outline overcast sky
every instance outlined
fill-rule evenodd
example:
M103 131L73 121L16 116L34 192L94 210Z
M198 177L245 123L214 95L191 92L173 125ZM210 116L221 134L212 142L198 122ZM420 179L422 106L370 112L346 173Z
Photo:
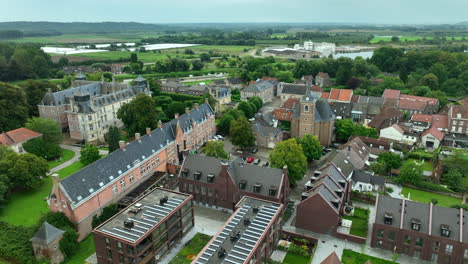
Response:
M45 21L68 22L74 21L87 22L116 21L131 21L149 23L185 23L226 22L323 22L346 23L389 23L393 24L416 23L455 23L468 20L468 0L169 0L65 0L2 0L0 21Z

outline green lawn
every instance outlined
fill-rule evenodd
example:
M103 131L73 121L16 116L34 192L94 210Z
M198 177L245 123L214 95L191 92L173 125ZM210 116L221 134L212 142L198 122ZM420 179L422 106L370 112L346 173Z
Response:
M439 203L436 205L442 206L449 207L453 205L460 204L461 204L461 199L456 198L449 196L434 193L425 191L418 190L407 187L403 187L401 194L408 198L408 194L410 193L410 200L412 200L425 203L430 203L432 199L436 199Z
M288 252L285 257L283 261L283 264L308 264L310 263L312 258L311 257L307 257L296 254L289 252Z
M93 236L91 233L90 235L80 242L78 251L76 253L70 260L63 262L66 264L81 264L85 263L85 260L95 252L95 248Z
M433 171L433 167L431 163L427 161L425 161L422 163L422 167L424 171ZM413 162L413 165L416 161L417 164L421 164L421 160L411 159L411 158L405 161L406 162Z
M176 255L177 256L168 263L171 264L189 264L193 261L192 260L187 258L190 254L196 256L211 239L211 236L206 235L201 233L197 233L192 239L187 246L186 246Z
M357 206L354 210L354 215L352 216L345 216L342 218L353 221L352 222L352 226L351 227L350 234L353 235L366 238L367 237L368 227L369 214L369 210L367 209L357 208Z
M205 85L208 85L217 80L223 80L221 79L212 79L208 80L199 81L187 82L182 82L183 84L188 85L192 85L201 83L205 83Z
M76 57L93 59L114 60L124 59L130 57L131 52L127 51L111 51L107 52L85 53L77 54L73 54L69 56ZM154 52L147 51L149 52L136 52L139 60L143 62L154 62L165 59L168 55L174 57L178 56L179 57L186 58L199 57L192 55L178 54L170 50L164 50L160 53Z
M411 41L420 40L424 38L429 39L427 40L434 39L434 37L414 36L399 36L400 42ZM374 38L370 40L370 43L377 43L381 41L386 42L390 42L392 37L393 36L375 36ZM452 37L456 40L462 40L463 38L464 37L459 36L457 37ZM451 35L450 37L446 37L447 40L451 40L452 39ZM464 38L466 39L468 38L466 37Z
M356 252L348 249L344 249L343 252L342 258L341 260L343 264L363 264L367 261L370 260L372 264L397 264L397 262L386 260L379 258Z
M0 221L4 221L11 224L18 225L32 226L37 223L41 216L49 210L48 206L45 199L49 195L53 185L51 177L49 175L43 182L40 188L31 192L19 192L13 193L10 200L0 212ZM57 172L62 179L84 167L80 162L76 162Z
M49 166L50 169L55 167L71 159L75 156L75 154L72 150L62 149L61 156L60 154L61 158L60 160L56 160L50 161L48 162Z

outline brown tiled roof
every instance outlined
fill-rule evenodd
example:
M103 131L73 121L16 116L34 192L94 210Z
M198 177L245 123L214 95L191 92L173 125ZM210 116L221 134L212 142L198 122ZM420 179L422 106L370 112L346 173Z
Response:
M400 97L400 101L403 99L418 101L421 101L428 104L429 105L437 105L439 100L435 98L424 97L411 95L401 94Z
M9 146L19 143L24 142L37 137L43 135L39 133L25 128L19 128L17 129L0 134L0 144L6 145Z
M385 150L389 150L390 148L390 141L384 138L374 138L362 136L353 136L349 139L354 139L354 137L358 137L360 139L368 146L374 148L381 146L383 146Z
M341 262L338 257L336 253L334 252L332 252L328 257L321 262L321 264L341 264Z
M299 102L299 99L295 98L288 98L284 104L283 103L282 108L287 109L294 109L295 105Z
M318 77L329 78L329 74L327 74L329 73L319 72L316 77Z
M358 103L360 96L360 95L353 94L352 99L351 97L351 102L354 103Z
M384 122L392 118L397 117L402 117L403 113L395 107L390 106L387 106L383 107L380 113L372 119L372 120L368 125L375 128L382 129L382 127L386 123Z
M320 87L315 85L311 87L311 91L314 92L323 92L323 89Z
M323 92L321 96L321 98L328 99L329 99L330 93L328 92Z
M422 111L424 110L426 106L426 102L419 100L410 99L406 98L400 98L399 105L400 108L405 109L417 110Z
M413 114L411 118L411 121L422 122L432 123L433 119L433 116L431 115L417 114Z
M445 135L445 133L439 130L435 127L434 126L430 128L423 133L422 132L422 136L424 136L430 133L432 135L440 141L442 141Z
M448 129L448 116L446 115L442 115L438 114L432 116L432 126L437 128L438 129Z
M293 112L292 110L284 109L274 109L272 113L275 117L277 120L284 121L291 121Z
M465 119L468 118L468 97L467 97L460 101L460 105L456 105L452 106L452 118L457 118L457 114L461 114L461 117Z
M395 99L399 97L401 92L402 91L390 89L386 89L383 94L383 97L389 99Z

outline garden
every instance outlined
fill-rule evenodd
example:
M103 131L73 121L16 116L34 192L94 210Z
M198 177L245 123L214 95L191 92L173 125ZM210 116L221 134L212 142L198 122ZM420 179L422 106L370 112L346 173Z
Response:
M170 261L169 264L190 264L192 261L211 239L211 236L206 235L201 233L197 233L175 257L175 258Z
M349 234L353 235L366 238L367 236L368 229L369 213L370 213L368 209L365 209L356 207L354 210L354 215L352 216L345 216L342 218L353 221L352 222L351 229Z
M371 261L372 264L397 264L397 262L387 260L371 256L353 251L348 249L344 249L343 252L342 258L341 260L343 264L363 264L367 262L367 261Z
M71 159L75 156L75 153L71 150L66 149L62 149L62 151L59 159L48 161L49 167L51 169L57 166L66 162Z
M456 205L461 205L462 203L461 199L445 195L419 190L408 187L403 187L401 194L410 199L416 201L426 203L430 203L436 201L437 201L437 205L441 206L450 207Z
M297 238L294 238L290 243L283 241L278 246L277 250L287 251L286 255L282 263L285 264L310 264L313 256L314 247L309 240Z

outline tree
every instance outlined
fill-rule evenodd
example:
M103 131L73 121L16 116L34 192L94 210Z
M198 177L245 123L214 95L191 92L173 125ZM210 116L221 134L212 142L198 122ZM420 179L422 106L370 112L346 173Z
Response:
M468 166L468 161L467 163L465 158L464 160L464 154L463 150L458 149L453 151L452 155L446 159L444 161L444 172L448 173L451 170L456 170L460 173L466 177L468 177Z
M251 118L255 115L256 109L253 109L252 105L250 102L246 101L241 101L237 107L237 109L243 112L246 118Z
M202 70L204 66L204 64L199 60L196 60L192 61L192 70L197 71Z
M249 102L250 102L255 105L256 111L257 109L256 113L258 111L262 108L263 104L263 102L261 98L257 96L256 96L249 98Z
M310 134L308 134L301 138L295 138L297 139L297 143L301 145L304 153L308 161L319 160L322 155L323 151L323 147L321 146L319 141L317 137Z
M81 163L85 166L86 166L94 162L100 158L100 156L98 148L96 146L88 144L87 144L81 147L80 155L81 154L80 158L79 158Z
M110 153L118 149L119 149L119 141L120 141L122 137L121 135L121 131L118 127L114 126L110 126L109 128L108 137L107 142L108 140L109 149L109 153Z
M351 119L344 119L340 120L335 120L336 136L337 139L343 141L347 141L350 136L352 135L354 128L355 124L354 123Z
M205 93L202 97L199 102L200 105L205 103L206 98L208 98L208 102L212 109L215 109L216 101L216 99L209 93Z
M429 72L435 75L437 78L439 82L439 86L443 83L448 79L448 71L446 66L440 63L435 63L429 68Z
M240 110L234 109L228 109L230 110L226 111L220 119L217 126L220 132L224 133L225 134L229 134L231 125L231 123L233 120L237 120L237 119L244 114L239 111Z
M117 204L111 204L103 208L101 215L95 215L93 218L92 223L92 227L93 229L98 226L102 223L106 221L113 216L119 212L119 209Z
M204 153L208 156L212 157L228 159L228 156L224 150L224 142L222 141L217 141L211 140L206 143L207 144L203 147L202 152Z
M236 146L243 148L251 147L255 145L255 137L253 133L252 128L250 124L245 117L241 116L238 120L234 120L231 122L230 129L230 134L232 143Z
M462 191L463 191L463 176L458 169L450 169L449 172L442 175L442 182L446 184L450 189L457 192Z
M202 53L201 52L200 57L201 62L210 62L211 58L210 54L206 53Z
M137 95L135 99L128 103L123 105L117 112L117 117L122 120L125 125L127 133L130 135L137 133L144 134L147 127L156 128L159 116L156 106L155 101L150 97L143 93Z
M406 162L402 167L400 170L400 176L398 180L398 182L403 183L407 183L415 185L423 179L423 169L421 165L418 165L413 162Z
M420 85L429 87L431 90L435 90L438 89L439 85L439 81L437 77L433 74L431 73L427 73L429 74L424 75L420 81Z
M337 84L341 85L345 85L349 81L352 76L351 69L343 65L339 67L337 72L336 75L336 80Z
M12 151L6 151L2 150L2 156L0 156L0 181L8 187L8 190L12 190L16 189L27 190L36 189L41 185L42 179L46 177L46 173L50 170L47 163L44 159L28 153L24 154L18 154Z
M7 83L0 82L0 131L9 131L18 128L23 127L25 122L28 117L29 107L27 101L25 92L20 88Z
M21 85L21 86L26 94L26 96L28 104L29 112L29 116L37 116L39 115L38 108L39 103L41 102L48 89L50 89L56 87L56 86L46 81L36 80L27 80L26 82ZM55 90L57 89L53 89L51 90Z
M392 170L390 169L396 169L400 168L402 164L402 160L400 156L396 154L394 154L390 152L387 152L380 154L377 160L377 161L382 163L385 164L385 172L388 173Z
M42 134L41 137L30 140L23 144L23 148L28 152L44 158L48 160L55 158L60 156L61 150L59 145L62 140L62 133L61 129L59 125L56 121L48 119L38 117L34 117L28 120L25 127L31 130Z
M130 58L130 62L133 63L137 63L138 61L138 55L136 53L132 52Z
M393 36L392 35L391 42L395 42L393 43L398 42L400 41L400 40L398 36Z
M269 157L270 162L272 167L278 168L282 168L287 165L289 180L291 184L295 184L297 181L301 180L306 172L307 164L307 160L305 155L300 144L298 144L296 139L292 138L281 142L276 145L274 149L270 152Z
M59 243L60 251L64 254L66 259L68 259L74 255L75 255L79 248L78 238L78 234L75 230L70 230L65 232Z
M370 164L370 168L375 174L382 175L386 175L387 173L386 168L387 166L385 162L381 161L377 162L374 162Z
M399 61L403 56L404 54L402 50L397 48L387 47L382 47L375 50L372 57L370 61L380 69L381 71L386 72L397 72L399 69Z
M166 107L164 112L168 118L173 118L175 115L175 113L181 114L185 113L185 105L183 102L177 101L173 101Z

